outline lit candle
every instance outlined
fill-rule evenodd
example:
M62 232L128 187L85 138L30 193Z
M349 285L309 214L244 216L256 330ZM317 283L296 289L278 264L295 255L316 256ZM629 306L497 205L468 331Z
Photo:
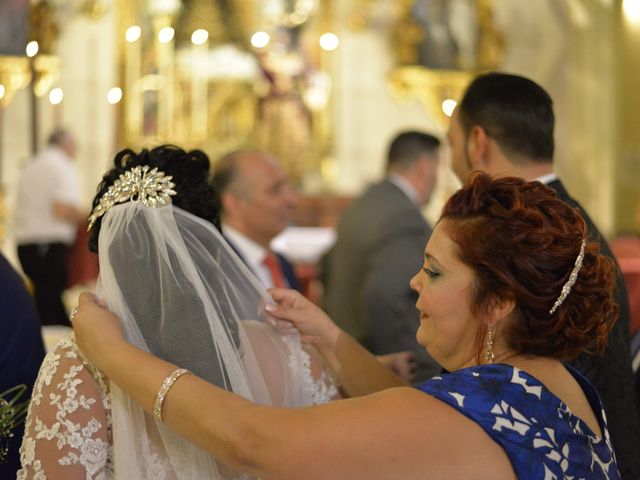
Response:
M49 100L52 106L53 112L53 122L55 128L61 125L63 120L62 103L64 96L63 90L59 87L51 90L49 94Z
M158 72L162 80L162 85L161 90L158 95L158 128L157 135L162 139L167 139L171 138L173 134L174 89L174 40L175 30L169 25L170 19L167 15L156 19L157 31L156 38L158 42L157 46L157 58Z
M126 41L125 52L125 82L126 102L125 115L126 135L129 136L128 140L134 140L138 138L140 134L142 123L142 116L141 93L139 84L139 80L141 75L141 30L139 26L133 25L126 30L125 37Z
M191 78L191 132L193 141L202 141L206 139L208 127L207 122L208 117L207 112L207 81L203 71L207 62L206 56L208 49L208 32L202 28L194 31L191 37L192 46L191 51L191 61L192 65Z

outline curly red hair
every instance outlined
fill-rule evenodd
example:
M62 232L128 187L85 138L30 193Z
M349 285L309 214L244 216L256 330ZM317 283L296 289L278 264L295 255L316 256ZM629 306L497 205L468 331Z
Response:
M527 182L518 178L493 179L485 173L476 173L470 178L470 183L454 194L445 205L440 220L457 247L459 258L476 273L471 309L476 313L488 310L495 300L514 299L517 308L504 333L508 345L517 353L551 357L561 360L571 360L583 351L602 352L618 311L613 299L615 264L608 258L599 254L599 243L587 242L583 263L575 283L566 299L553 314L548 314L570 275L586 234L585 222L577 211L559 199L554 191L539 182ZM481 327L476 340L479 360L486 333Z

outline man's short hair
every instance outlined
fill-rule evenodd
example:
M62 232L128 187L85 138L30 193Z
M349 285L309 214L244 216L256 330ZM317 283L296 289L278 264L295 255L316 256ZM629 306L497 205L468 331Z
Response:
M70 134L67 129L60 127L56 127L50 134L47 141L48 145L58 145L58 146L62 144L65 137L69 136Z
M210 182L216 189L220 196L231 187L237 176L237 159L243 155L244 151L237 150L226 154L216 162Z
M436 155L441 143L440 140L436 137L427 133L416 131L406 131L397 135L390 144L387 157L387 169L394 168L404 169L410 166L417 161L420 156L426 154Z
M216 190L221 198L225 192L230 191L244 198L250 198L252 194L248 189L245 183L244 178L245 173L241 171L240 164L242 159L248 157L271 157L271 155L263 151L255 149L238 149L230 152L222 156L216 163L213 169L213 172L210 178L210 183Z
M476 77L467 88L458 108L459 119L466 136L474 125L480 126L494 139L505 153L541 162L548 162L552 160L554 151L554 139L553 134L555 121L552 99L543 88L531 80L520 76L496 72L492 72Z

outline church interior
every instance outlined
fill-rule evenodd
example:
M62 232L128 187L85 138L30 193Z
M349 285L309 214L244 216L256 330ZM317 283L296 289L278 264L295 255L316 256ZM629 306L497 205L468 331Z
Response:
M333 229L344 207L370 184L383 177L385 149L394 134L412 128L433 133L444 142L435 193L423 213L432 224L445 201L460 185L451 170L446 134L455 104L474 74L495 70L521 74L539 83L552 95L556 117L554 170L608 238L637 236L640 231L640 98L635 92L640 79L640 58L634 54L640 42L640 3L636 0L542 0L533 4L519 0L462 0L435 2L372 0L225 1L177 0L12 0L0 4L0 246L4 255L19 269L13 232L18 175L57 126L73 131L85 205L89 209L94 187L118 150L169 143L203 150L213 162L227 152L248 147L270 152L278 158L300 196L292 227L275 244L295 261L303 276L314 276L314 264L333 239Z
M2 249L12 259L12 220L17 172L40 149L54 126L68 126L78 142L78 161L87 201L93 196L92 188L116 150L169 142L205 151L213 161L223 153L248 144L276 153L301 193L309 199L299 215L303 225L330 223L341 197L351 197L382 176L384 149L393 133L413 126L444 137L448 126L447 103L455 102L474 73L491 70L515 72L534 79L551 93L557 115L555 170L608 236L639 231L640 216L640 149L638 137L640 102L635 92L640 75L640 61L634 53L640 40L639 3L633 0L571 0L530 2L485 0L440 2L451 10L447 37L431 42L432 53L427 51L426 21L442 22L442 11L428 19L416 6L422 2L374 0L224 1L12 0L0 5L0 185L2 189ZM425 213L430 218L437 216L443 200L458 186L444 159L437 194ZM455 52L449 47L455 39L460 46Z
M444 153L435 194L423 214L433 222L445 200L460 185L451 171L445 138L451 112L468 82L478 72L499 70L528 76L550 91L556 115L554 169L609 238L640 232L640 98L635 91L640 80L640 58L634 54L640 42L640 2L633 0L543 0L533 3L515 0L478 0L439 2L368 0L229 1L173 0L126 1L120 0L12 0L0 4L0 240L3 253L17 266L13 228L18 173L42 147L53 128L63 126L72 131L78 146L77 160L87 211L95 185L116 152L124 147L137 148L165 143L203 150L214 161L226 152L249 146L276 154L301 196L294 223L297 227L324 227L281 245L304 264L317 260L316 250L331 241L331 230L348 201L381 176L386 145L394 134L410 127L432 132L444 141Z
M230 151L249 148L275 155L300 198L290 226L273 241L273 248L291 259L309 297L321 303L320 260L335 240L335 228L344 209L371 184L384 177L387 148L393 136L404 130L421 130L436 136L442 143L437 185L422 214L433 225L447 199L461 186L452 169L447 133L453 111L470 81L482 72L499 71L526 76L544 87L552 97L556 117L554 171L590 215L617 255L629 291L635 350L640 349L640 163L640 0L18 0L0 0L0 251L29 284L18 258L15 232L19 174L45 146L51 132L62 127L73 134L77 149L74 162L80 176L83 208L88 218L96 186L117 152L125 148L136 150L167 144L204 151L214 163ZM96 287L97 259L86 251L86 223L80 221L65 304L75 306L79 292ZM45 342L49 349L68 329L46 331Z

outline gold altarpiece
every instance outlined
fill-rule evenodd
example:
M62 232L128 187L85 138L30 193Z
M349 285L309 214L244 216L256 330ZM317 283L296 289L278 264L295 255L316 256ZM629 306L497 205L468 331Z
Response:
M433 0L429 2L410 0L400 0L398 4L399 14L392 28L391 39L396 65L388 77L390 92L398 101L419 100L429 114L446 127L452 107L447 108L446 102L458 102L468 84L477 73L494 69L500 64L504 48L504 38L493 21L492 0L475 0L467 2L465 11L454 9L455 5L447 0Z
M118 0L119 71L123 94L118 117L118 145L137 148L167 142L203 149L214 159L231 150L239 148L261 148L277 155L294 181L299 183L307 172L318 170L323 159L331 149L330 92L329 82L317 80L330 77L316 38L325 27L332 2L313 1L259 2L244 0L211 2L203 0L132 1ZM254 32L267 32L271 38L267 45L252 46L251 39Z

